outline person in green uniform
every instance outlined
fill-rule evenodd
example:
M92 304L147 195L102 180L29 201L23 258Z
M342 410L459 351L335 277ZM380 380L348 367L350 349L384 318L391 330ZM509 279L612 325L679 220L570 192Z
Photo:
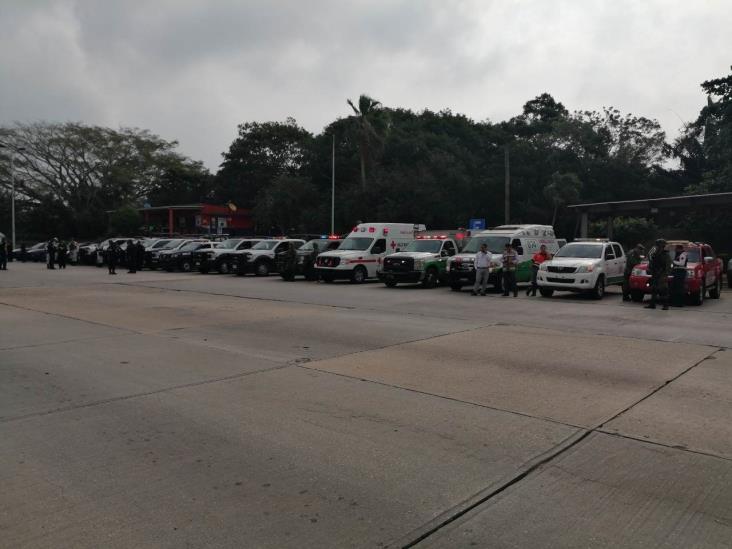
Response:
M643 260L643 256L645 249L642 244L638 243L633 250L628 253L624 273L622 289L623 297L623 301L630 301L630 277L634 268Z
M657 301L661 302L663 310L668 310L668 278L671 271L671 259L666 248L666 241L663 239L658 239L649 253L649 269L651 276L651 302L645 307L649 309L655 309Z

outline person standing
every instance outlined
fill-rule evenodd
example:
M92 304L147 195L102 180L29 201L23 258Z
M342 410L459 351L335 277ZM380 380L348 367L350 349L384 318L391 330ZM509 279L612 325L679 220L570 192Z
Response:
M57 262L59 269L65 269L66 267L68 249L67 251L67 245L63 240L58 244L57 255Z
M487 246L484 242L476 254L474 265L476 273L475 277L475 281L471 295L476 296L480 289L480 295L485 296L486 294L486 288L488 281L492 254L487 250Z
M55 269L56 251L56 238L49 240L47 247L47 269Z
M645 307L649 309L655 309L657 301L661 301L663 310L668 310L668 278L671 268L671 260L666 249L666 241L663 239L658 239L649 253L649 269L651 276L650 284L651 288L651 302Z
M7 270L8 250L7 240L3 237L0 241L0 270Z
M138 240L135 245L136 251L137 266L137 270L142 271L144 266L145 256L145 247L142 240Z
M626 259L626 263L624 271L622 287L623 301L631 301L630 292L630 277L634 268L643 261L643 254L645 250L644 246L638 242L633 250L629 252Z
M503 284L503 296L507 297L511 291L514 297L517 297L516 271L518 260L518 255L509 242L505 246L505 250L502 256Z
M79 245L72 236L71 242L70 240L68 247L69 255L69 260L72 265L76 265L78 262Z
M531 284L526 293L527 296L535 296L538 288L537 278L540 266L544 262L552 258L551 257L547 250L546 245L542 244L539 251L532 256L532 273Z
M135 274L137 269L137 248L134 242L130 239L127 243L126 250L126 260L129 274Z
M21 243L20 248L20 258L21 262L25 263L27 258L27 249L25 243Z
M688 258L683 245L676 245L674 253L674 258L672 261L672 276L671 299L673 307L683 307L686 293L686 282Z
M116 268L118 257L119 250L118 246L116 242L112 241L107 249L107 263L110 276L111 275L116 275Z

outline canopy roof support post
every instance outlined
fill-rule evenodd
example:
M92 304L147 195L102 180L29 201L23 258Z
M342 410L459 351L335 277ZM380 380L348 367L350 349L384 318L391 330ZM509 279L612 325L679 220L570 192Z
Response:
M587 238L588 234L588 213L584 210L580 215L580 238Z

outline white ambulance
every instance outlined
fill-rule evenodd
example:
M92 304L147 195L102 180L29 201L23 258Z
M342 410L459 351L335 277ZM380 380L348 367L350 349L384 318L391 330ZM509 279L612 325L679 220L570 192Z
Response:
M361 223L355 227L341 244L337 250L321 253L316 260L316 270L321 279L328 283L338 279L347 279L354 283L362 283L369 278L375 278L383 256L402 250L414 239L416 231L423 230L425 226L403 223Z

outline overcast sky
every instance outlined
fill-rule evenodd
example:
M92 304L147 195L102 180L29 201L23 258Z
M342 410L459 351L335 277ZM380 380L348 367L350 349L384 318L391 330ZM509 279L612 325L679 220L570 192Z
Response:
M705 100L698 85L702 80L729 74L732 57L732 9L726 0L67 0L0 0L0 124L15 121L81 121L92 124L141 127L180 142L180 150L215 170L236 133L236 124L251 120L282 120L290 116L314 133L331 121L350 112L345 100L366 92L389 106L439 110L446 107L479 120L499 121L519 113L524 102L547 90L570 109L598 109L605 105L660 120L670 137L676 135L683 122L694 119Z

